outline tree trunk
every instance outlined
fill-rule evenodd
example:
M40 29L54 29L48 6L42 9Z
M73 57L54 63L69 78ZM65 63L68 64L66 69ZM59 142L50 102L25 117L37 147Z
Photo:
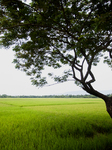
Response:
M109 97L106 99L105 100L107 111L111 118L112 118L112 97Z
M100 98L104 100L105 102L107 111L111 118L112 118L112 96L110 97L107 96L97 91L92 88L93 89L89 90L86 88L85 87L85 91Z

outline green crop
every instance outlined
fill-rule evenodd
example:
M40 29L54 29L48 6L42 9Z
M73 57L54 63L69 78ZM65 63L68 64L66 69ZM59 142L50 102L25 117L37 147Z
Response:
M45 99L42 98L38 99L0 99L0 150L100 150L98 149L105 150L110 150L112 146L112 123L111 119L108 114L105 110L105 106L104 102L100 99L68 99L62 98L64 99L59 98L51 99L47 98Z

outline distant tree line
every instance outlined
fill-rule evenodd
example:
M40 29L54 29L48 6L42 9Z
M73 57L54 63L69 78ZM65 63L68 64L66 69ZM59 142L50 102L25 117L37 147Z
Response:
M33 95L29 96L22 95L20 96L12 96L4 94L2 95L0 95L0 98L98 98L96 96L92 95L84 94L86 95L50 95L36 96ZM108 94L107 96L111 97L112 95L112 94Z

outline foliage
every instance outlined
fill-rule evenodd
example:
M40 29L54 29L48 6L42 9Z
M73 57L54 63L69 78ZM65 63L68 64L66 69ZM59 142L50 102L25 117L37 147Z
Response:
M93 89L92 84L95 80L94 74L92 71L92 66L98 64L100 57L104 57L104 61L111 67L112 67L112 28L112 4L110 0L99 1L87 0L83 1L77 0L40 0L32 0L30 4L26 4L25 2L18 0L1 0L0 3L1 8L0 13L0 20L1 18L0 27L1 38L2 43L5 47L9 47L10 45L14 45L14 49L16 58L14 62L17 68L22 70L32 77L32 83L37 86L42 86L47 84L46 77L42 76L42 72L46 66L52 67L56 69L62 67L67 64L71 70L65 71L63 76L53 76L50 72L49 75L57 82L63 82L67 81L73 77L75 83L89 93L99 97L103 96L97 92ZM110 55L105 57L104 55L105 53Z

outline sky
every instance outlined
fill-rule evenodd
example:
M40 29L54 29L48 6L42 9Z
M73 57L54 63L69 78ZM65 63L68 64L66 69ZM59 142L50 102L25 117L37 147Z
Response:
M0 48L0 95L4 94L11 95L51 95L56 94L54 95L63 94L76 94L74 95L81 94L87 94L81 88L76 85L72 81L63 83L41 88L39 88L33 85L32 84L29 76L26 75L25 72L23 72L19 70L17 70L12 62L14 58L14 53L11 48L9 49ZM101 61L98 66L94 67L93 66L94 75L95 73L96 82L93 84L95 89L102 92L108 91L107 92L106 94L111 92L112 90L112 71L105 63L104 65ZM28 0L25 2L28 3L32 1Z
M0 95L4 94L11 95L47 95L70 94L75 94L73 95L82 94L86 94L81 88L76 85L75 85L73 81L70 81L65 83L57 84L52 86L42 87L44 88L39 88L33 85L32 84L29 76L26 75L25 72L23 72L15 68L14 64L12 62L14 58L14 53L11 48L9 49L0 48ZM105 91L109 92L112 91L112 70L105 64L101 63L97 66L92 68L95 74L96 80L97 81L93 84L96 89L100 91Z

